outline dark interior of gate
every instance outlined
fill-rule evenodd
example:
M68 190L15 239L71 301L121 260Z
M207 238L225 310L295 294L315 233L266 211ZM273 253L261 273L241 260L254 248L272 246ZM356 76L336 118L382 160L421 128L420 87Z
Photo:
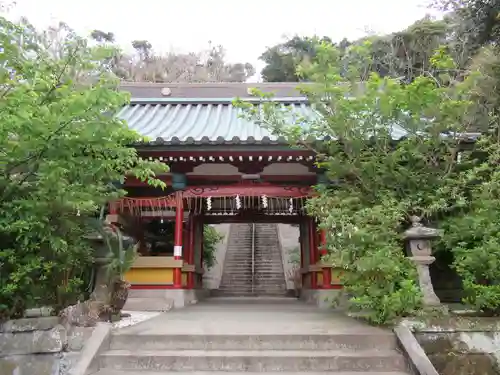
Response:
M322 172L316 168L314 152L306 149L291 148L285 140L274 136L265 129L242 118L231 102L237 96L244 97L246 92L238 84L218 85L218 99L214 97L209 85L172 88L169 98L161 97L161 85L150 85L147 91L135 90L133 85L127 88L132 94L132 102L119 113L131 128L152 139L150 143L137 145L137 149L143 158L165 162L169 167L169 173L157 177L166 183L167 189L156 188L134 178L127 178L123 187L128 191L127 197L110 204L110 216L115 224L120 226L140 243L139 256L126 277L134 290L198 290L207 288L206 282L209 271L204 263L204 226L211 225L224 231L217 258L218 281L210 286L214 294L239 296L296 294L299 289L336 289L340 287L335 271L322 262L321 235L318 231L316 221L307 215L305 207ZM284 97L274 99L303 112L309 111L303 97L282 83L278 90L289 90ZM283 248L285 241L289 249L295 240L295 267L288 267L290 255Z

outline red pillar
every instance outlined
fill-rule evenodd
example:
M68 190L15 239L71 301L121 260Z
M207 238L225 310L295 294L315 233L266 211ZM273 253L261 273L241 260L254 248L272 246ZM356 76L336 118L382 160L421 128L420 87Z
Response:
M330 289L331 287L331 268L329 267L324 267L322 271L323 275L323 288L326 289ZM321 252L323 256L327 255L328 251L326 247L326 232L323 228L323 230L321 230L321 242L322 250Z
M304 268L305 264L305 256L304 251L306 250L305 235L305 230L306 226L303 222L299 224L299 235L300 255L300 269Z
M188 230L188 241L189 245L188 254L188 258L187 260L188 264L192 265L196 268L194 258L194 248L195 246L194 241L195 235L194 237L195 223L194 216L192 213L189 217ZM195 271L188 273L188 277L187 284L188 289L194 289L194 275Z
M174 259L178 260L182 260L182 248L183 226L183 219L184 213L183 202L181 194L177 192L176 203L175 228L174 241ZM182 267L174 268L174 288L182 288Z
M200 266L203 271L204 269L204 222L201 216L198 222L199 227L198 232L200 236L200 255L199 253L200 259ZM203 274L201 274L199 278L199 287L203 289Z
M113 215L118 213L118 211L117 202L113 201L114 202L109 202L109 214Z
M320 242L322 247L321 251L321 255L326 256L328 252L326 248L326 232L323 228L320 232Z
M309 224L309 242L310 260L310 264L314 266L317 262L317 254L316 238L315 225L314 220L310 217ZM311 289L317 289L317 274L314 270L312 273L311 271Z

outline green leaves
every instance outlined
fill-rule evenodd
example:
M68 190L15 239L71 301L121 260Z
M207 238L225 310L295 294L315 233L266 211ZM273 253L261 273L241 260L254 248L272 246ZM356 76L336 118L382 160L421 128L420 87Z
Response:
M335 266L347 270L343 279L345 290L350 296L350 309L363 311L367 319L375 323L384 323L413 313L421 307L421 296L414 266L406 256L402 234L410 224L410 215L417 215L430 223L468 205L469 195L462 178L467 164L458 164L457 155L462 146L461 134L468 132L469 117L474 111L470 88L477 77L472 76L460 82L445 80L429 71L414 76L410 83L403 84L398 80L381 76L369 70L372 56L369 42L347 48L342 54L331 44L323 43L317 47L314 62L302 67L303 71L313 82L300 88L307 97L317 116L291 121L287 111L261 94L262 105L258 108L247 103L240 104L245 114L277 134L286 136L292 145L305 144L319 155L318 167L325 171L328 178L336 183L331 186L319 186L317 196L309 201L308 212L318 218L321 226L328 234L329 261ZM433 55L432 64L440 69L452 69L452 62L441 48ZM311 143L310 138L324 141Z
M0 54L0 208L0 306L17 306L14 312L7 310L0 311L0 317L19 313L26 305L43 303L62 307L83 296L84 284L82 278L92 263L92 249L84 236L90 228L84 218L91 216L108 201L122 196L124 192L112 184L131 174L158 187L164 187L164 183L155 179L155 173L166 171L166 165L141 159L130 145L140 141L140 135L128 129L125 123L113 116L128 100L128 96L117 91L118 79L110 72L108 59L116 52L103 46L91 47L64 24L60 25L63 39L56 39L53 30L42 34L27 24L14 24L0 17L0 39L3 50Z
M223 236L219 233L217 231L214 227L209 225L205 225L203 229L203 255L204 265L208 268L206 269L211 269L216 263L216 257L217 245L223 240Z

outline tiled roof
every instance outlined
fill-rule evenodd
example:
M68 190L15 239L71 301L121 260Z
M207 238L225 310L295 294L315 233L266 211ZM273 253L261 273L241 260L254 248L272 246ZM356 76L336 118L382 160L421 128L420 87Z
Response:
M286 139L272 135L268 130L254 123L241 118L241 110L231 105L232 100L237 97L247 100L258 100L249 94L249 88L257 88L261 91L274 94L275 100L280 102L298 116L317 119L318 116L307 103L306 99L297 89L297 83L207 83L200 84L183 83L123 83L119 88L132 94L131 104L124 107L117 115L127 122L130 128L149 138L152 144L256 144L287 144ZM393 139L400 139L406 135L404 129L396 125L392 125Z
M118 115L121 119L126 120L130 128L147 137L155 144L253 144L257 143L266 144L287 144L286 139L277 137L264 128L241 117L241 110L231 105L231 99L207 100L163 100L158 99L147 102L136 100L121 110ZM311 118L315 114L307 104L297 101L298 102L285 104L292 112L298 116Z

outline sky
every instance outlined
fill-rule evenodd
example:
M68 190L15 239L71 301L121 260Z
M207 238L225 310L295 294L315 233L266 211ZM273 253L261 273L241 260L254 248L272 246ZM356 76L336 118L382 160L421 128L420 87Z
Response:
M227 52L227 60L231 62L250 62L260 70L264 64L257 59L267 47L280 43L288 36L301 35L329 36L334 41L344 38L355 39L365 35L369 32L388 33L402 29L429 13L434 14L426 5L429 0L259 0L247 1L225 0L40 0L16 0L16 4L10 12L9 17L26 16L36 27L45 27L62 20L79 32L87 34L94 29L113 32L119 44L128 50L131 40L148 40L157 52L194 52L206 48L209 42L223 45Z

